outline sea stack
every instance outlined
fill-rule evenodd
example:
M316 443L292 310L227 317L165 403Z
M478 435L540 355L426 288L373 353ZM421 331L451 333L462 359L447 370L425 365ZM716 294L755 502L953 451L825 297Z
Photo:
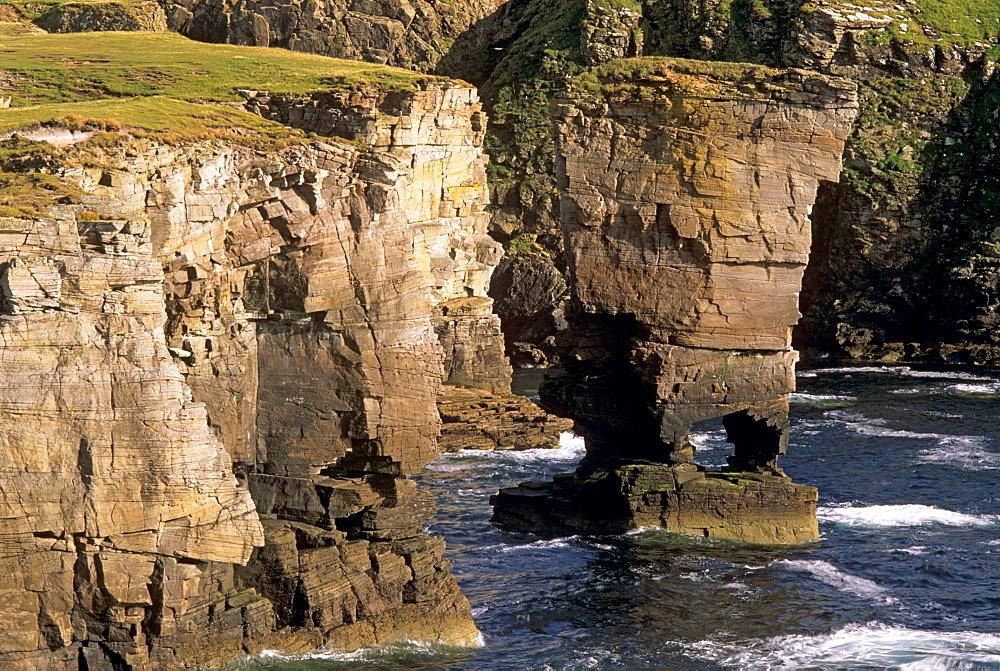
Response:
M561 214L572 296L567 313L569 327L558 340L561 367L550 370L541 392L545 409L574 420L588 451L574 474L503 490L495 499L495 520L509 528L538 532L614 533L650 525L684 533L756 543L801 543L817 538L816 489L790 482L776 462L789 443L788 394L794 390L795 351L791 347L790 329L798 320L797 298L810 247L810 213L820 182L838 180L844 144L858 105L853 83L805 71L660 59L635 59L608 63L577 79L570 95L554 104ZM689 435L694 423L721 416L734 451L722 473L700 468Z

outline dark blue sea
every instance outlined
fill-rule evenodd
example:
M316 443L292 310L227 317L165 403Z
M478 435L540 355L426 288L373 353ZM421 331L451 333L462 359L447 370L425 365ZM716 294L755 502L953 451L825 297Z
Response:
M819 487L821 541L801 547L763 548L679 537L651 528L615 537L571 537L543 540L503 533L490 524L489 496L503 486L572 470L583 452L581 440L565 434L561 449L488 453L465 451L440 457L417 478L421 486L436 492L439 513L429 530L446 538L453 567L484 639L481 649L457 650L412 643L373 649L349 655L320 653L296 658L268 655L239 664L242 669L815 669L1000 669L1000 370L814 364L799 369L790 449L780 464L796 482ZM721 467L729 450L720 421L696 427L697 462L709 467ZM522 394L535 394L540 371L520 371L516 381Z

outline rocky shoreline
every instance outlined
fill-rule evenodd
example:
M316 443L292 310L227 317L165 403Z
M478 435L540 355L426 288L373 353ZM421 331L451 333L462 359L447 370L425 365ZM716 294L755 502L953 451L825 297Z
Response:
M218 667L264 648L350 650L406 639L470 646L481 640L440 538L423 530L435 514L433 501L408 478L443 451L554 448L567 430L583 436L588 451L574 473L503 489L493 497L495 524L520 533L615 534L643 526L743 543L796 544L817 539L815 488L788 480L777 462L789 443L788 401L798 349L882 360L996 363L998 356L997 100L995 15L943 17L935 6L765 2L752 7L660 2L607 6L594 0L435 3L165 0L161 3L0 3L0 461L0 666L13 669ZM689 436L700 422L720 417L734 450L722 472L699 467ZM511 361L550 367L539 406L510 393Z
M85 668L217 667L263 648L349 650L405 638L475 646L480 637L444 556L444 542L422 530L434 513L434 503L406 477L438 454L437 392L448 379L490 381L491 388L509 389L509 369L486 287L500 247L485 235L485 180L479 101L465 85L430 83L396 101L393 116L380 112L377 92L327 100L319 113L338 116L366 142L296 140L278 151L261 151L224 141L171 144L119 135L110 149L79 141L45 168L80 190L82 204L52 206L43 217L3 217L0 328L0 442L6 451L0 478L2 592L0 664L12 669L83 664Z

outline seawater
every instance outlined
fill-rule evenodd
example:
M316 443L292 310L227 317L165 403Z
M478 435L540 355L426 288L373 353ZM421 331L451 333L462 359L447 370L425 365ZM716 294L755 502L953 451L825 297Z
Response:
M582 440L566 434L560 449L486 453L467 451L441 456L416 479L436 494L439 512L429 531L446 537L453 570L471 604L485 644L479 649L457 650L412 642L343 655L321 653L291 658L271 654L239 664L244 669L775 669L1000 669L1000 370L927 369L914 366L813 366L798 373L798 391L792 397L792 440L781 467L797 482L819 487L821 540L801 547L763 548L686 538L650 528L621 536L541 539L503 533L490 524L489 496L501 487L572 470L583 453ZM696 426L697 462L719 468L731 450L719 421ZM520 371L516 380L520 393L536 394L539 371Z

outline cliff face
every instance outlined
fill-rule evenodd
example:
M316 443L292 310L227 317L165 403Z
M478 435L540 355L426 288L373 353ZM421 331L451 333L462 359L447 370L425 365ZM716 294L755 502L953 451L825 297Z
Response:
M775 464L788 440L787 394L795 388L790 330L799 317L796 301L810 246L809 214L821 182L838 179L841 154L857 104L852 84L799 71L781 72L747 66L712 66L653 60L616 63L596 70L588 81L601 85L600 93L561 101L556 108L558 167L572 298L568 312L569 328L559 341L562 366L550 373L541 393L545 407L573 419L587 442L587 454L572 481L558 483L556 494L582 487L618 490L619 509L599 522L619 528L654 523L676 530L767 542L798 542L815 537L814 490L790 484ZM750 485L718 474L707 475L690 464L695 453L688 436L694 422L722 416L734 449L730 470L752 474ZM520 525L516 490L500 495L497 512L501 521L511 507L514 526Z
M262 0L250 2L223 0L164 0L169 28L198 41L284 48L323 55L405 67L425 72L431 71L459 36L498 8L502 2L471 3L467 2L428 2L423 0L341 1L332 3L302 2L298 0Z
M996 341L982 325L997 322L995 295L985 287L995 284L989 258L995 241L993 215L968 203L981 202L981 166L989 164L988 135L995 103L990 102L998 15L995 6L927 2L850 4L838 1L730 3L712 2L651 2L644 7L645 45L648 53L704 59L759 62L786 67L803 67L850 78L858 83L860 108L845 150L843 181L821 191L813 218L815 245L801 300L804 318L796 334L797 346L815 352L831 352L860 358L909 359L954 362L997 361Z
M474 90L451 84L428 84L418 92L397 98L393 117L380 115L363 94L325 103L325 113L348 116L364 109L377 150L333 142L300 143L275 154L224 142L174 147L140 139L70 150L59 175L83 188L85 205L55 207L49 217L4 220L0 329L0 442L6 449L0 483L4 523L0 661L15 668L42 668L71 663L173 666L217 664L262 647L349 649L402 638L472 644L479 637L443 554L443 542L422 532L434 505L403 476L435 456L439 419L434 405L446 368L505 387L505 377L490 378L503 354L495 323L475 343L454 335L446 353L437 333L452 334L488 318L445 313L457 301L489 310L485 291L500 250L485 234L485 192L480 113Z

